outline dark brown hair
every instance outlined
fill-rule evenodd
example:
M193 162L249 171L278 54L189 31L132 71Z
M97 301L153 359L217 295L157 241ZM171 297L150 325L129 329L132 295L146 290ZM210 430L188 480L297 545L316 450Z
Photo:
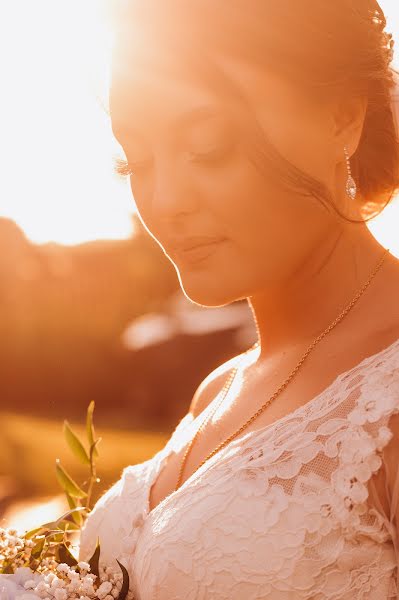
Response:
M375 0L253 0L124 0L113 13L115 41L112 61L110 99L117 84L119 70L133 68L137 53L154 54L155 61L151 65L203 79L230 104L232 109L237 106L237 123L244 115L242 108L246 106L241 91L214 61L217 54L236 56L260 67L278 69L314 95L338 94L344 98L359 94L367 96L368 102L362 133L358 147L351 159L351 169L360 195L363 200L362 213L369 220L383 209L399 189L399 132L394 112L393 95L399 72L392 68L393 45L392 34L384 32L386 21L383 11ZM243 123L243 142L251 159L265 175L278 177L287 185L302 188L305 194L319 198L328 209L332 208L343 218L352 222L360 222L341 213L329 191L323 183L303 172L284 158L271 143L249 110Z

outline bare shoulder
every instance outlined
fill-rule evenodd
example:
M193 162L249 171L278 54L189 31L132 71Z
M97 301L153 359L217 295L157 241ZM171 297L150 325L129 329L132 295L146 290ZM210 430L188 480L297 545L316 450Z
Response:
M197 388L195 392L190 405L189 411L195 419L202 411L206 409L209 404L221 390L232 369L237 366L238 362L241 360L242 354L240 354L226 361L212 371L205 377Z

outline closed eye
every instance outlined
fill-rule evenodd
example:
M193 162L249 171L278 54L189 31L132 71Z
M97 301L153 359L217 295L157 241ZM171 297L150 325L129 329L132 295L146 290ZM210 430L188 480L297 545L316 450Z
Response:
M197 162L211 163L215 163L219 162L223 160L228 156L229 152L227 152L225 147L218 147L214 149L205 153L189 153L190 160Z
M226 151L226 147L219 147L211 151L204 153L188 153L190 161L195 162L204 163L209 166L216 165L225 160L229 155L229 151ZM149 160L141 161L137 161L133 163L119 157L114 160L114 172L121 177L126 177L133 176L146 168L150 162Z

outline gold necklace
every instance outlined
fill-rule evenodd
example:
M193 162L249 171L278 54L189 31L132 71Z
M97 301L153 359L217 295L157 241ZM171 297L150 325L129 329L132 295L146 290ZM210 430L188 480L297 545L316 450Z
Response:
M198 470L204 463L225 446L240 433L249 426L285 388L297 372L308 355L317 343L342 320L364 292L377 272L380 268L386 256L390 249L386 249L374 270L365 284L341 313L312 343L301 358L296 366L284 382L276 391L250 419L245 423L234 433L217 446L200 464L196 470ZM248 353L259 345L257 341L250 349L243 353L242 358L237 365L231 372L222 389L221 399L212 412L202 422L186 449L180 467L178 480L175 488L175 492L180 486L184 469L188 456L195 441L199 433L221 405L225 398L238 371L239 367Z

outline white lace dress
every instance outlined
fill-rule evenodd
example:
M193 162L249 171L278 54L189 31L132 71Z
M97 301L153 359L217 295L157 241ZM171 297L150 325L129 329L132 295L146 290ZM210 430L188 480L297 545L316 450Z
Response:
M149 489L171 453L186 442L185 430L194 417L189 413L180 421L165 447L147 461L125 468L120 479L99 499L87 521L81 537L80 559L87 560L92 553L98 536L102 545L102 561L111 564L117 558L128 568L132 590L138 600L381 600L399 598L398 583L399 554L395 515L399 491L399 467L392 495L385 485L390 508L387 515L374 492L373 473L387 468L385 448L393 448L399 458L399 441L389 424L390 417L399 411L399 339L385 349L365 359L355 367L341 374L316 397L276 422L238 436L203 465L178 489L162 500L153 510L149 511Z

